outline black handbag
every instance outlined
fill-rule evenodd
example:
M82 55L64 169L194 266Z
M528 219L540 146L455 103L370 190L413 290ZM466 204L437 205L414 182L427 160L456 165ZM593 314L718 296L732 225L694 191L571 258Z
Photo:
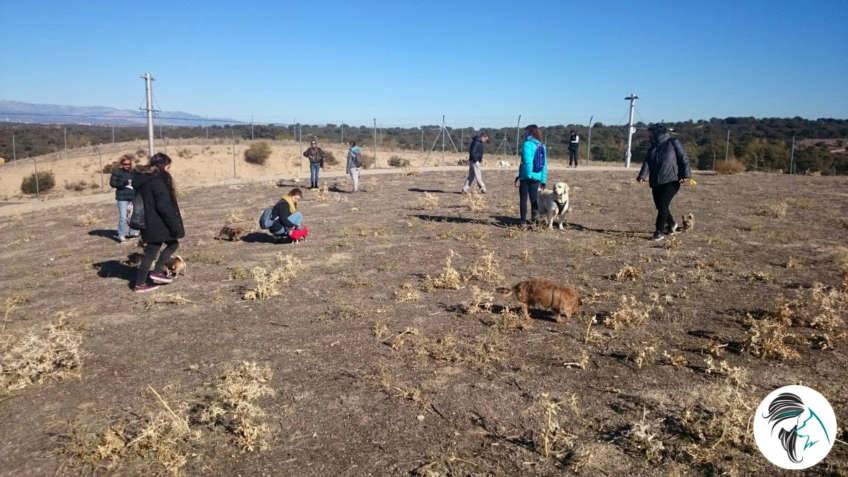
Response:
M145 229L145 215L144 204L142 196L137 193L132 200L132 212L129 219L129 225L132 229L141 230Z

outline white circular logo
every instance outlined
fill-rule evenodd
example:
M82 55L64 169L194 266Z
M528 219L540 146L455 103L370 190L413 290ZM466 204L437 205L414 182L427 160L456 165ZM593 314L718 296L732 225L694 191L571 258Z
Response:
M826 398L816 391L808 387L799 385L791 385L782 387L770 393L758 406L754 420L754 437L759 450L772 464L784 469L804 469L814 466L826 457L830 451L836 438L837 424L834 412Z

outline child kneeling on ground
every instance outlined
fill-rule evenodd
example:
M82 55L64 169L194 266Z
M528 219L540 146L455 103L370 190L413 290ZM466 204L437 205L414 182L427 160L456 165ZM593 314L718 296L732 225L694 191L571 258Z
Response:
M260 218L260 227L268 230L274 237L281 238L287 237L296 242L305 239L309 233L308 229L303 223L303 214L297 210L297 205L302 196L302 192L299 188L294 188L281 198L275 206L264 210Z

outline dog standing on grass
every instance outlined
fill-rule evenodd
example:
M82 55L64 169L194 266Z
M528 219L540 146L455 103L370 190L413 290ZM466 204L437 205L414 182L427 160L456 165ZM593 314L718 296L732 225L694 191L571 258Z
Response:
M540 192L539 199L539 219L544 218L548 223L548 228L552 230L554 221L558 220L558 229L563 230L570 204L569 195L570 188L567 183L561 182L557 182L554 186L553 190L544 190Z
M575 289L561 286L543 279L530 279L517 283L512 289L506 288L498 288L499 292L506 295L512 294L521 305L523 317L529 319L529 308L537 308L544 309L554 312L556 321L560 322L562 317L571 318L578 311L580 304L579 294Z

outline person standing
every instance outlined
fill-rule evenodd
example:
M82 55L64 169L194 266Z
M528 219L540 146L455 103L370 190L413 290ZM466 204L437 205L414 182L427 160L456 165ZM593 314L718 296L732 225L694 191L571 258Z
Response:
M569 151L569 166L578 167L578 160L579 156L578 151L579 147L579 143L580 137L573 128L570 132L570 137L568 149Z
M173 279L166 274L165 266L179 246L179 240L185 236L184 228L173 179L169 171L172 159L164 153L158 153L151 157L147 171L134 174L133 179L137 192L143 198L144 227L140 233L145 244L143 258L139 266L133 290L137 293L143 293L155 290L159 284L171 283ZM155 265L151 273L150 268L155 259Z
M346 168L346 174L351 177L353 184L353 192L358 192L359 178L361 163L361 149L357 146L355 141L350 141L350 148L347 155Z
M525 127L526 136L521 151L521 158L517 177L514 184L519 187L519 199L520 223L523 228L529 225L527 219L527 202L529 198L531 210L531 224L536 222L538 211L538 199L540 186L543 190L547 180L547 152L542 140L541 130L535 124Z
M472 185L475 181L481 193L486 194L486 188L482 178L481 161L482 163L484 152L484 146L489 140L489 135L484 132L472 138L469 148L469 160L468 158L469 168L467 178L462 189L462 193L469 193Z
M324 152L317 144L317 140L312 140L308 149L302 154L309 159L310 167L310 178L311 182L310 189L317 189L319 180L319 172L324 166Z
M125 243L127 238L136 237L139 235L139 231L129 227L128 220L132 202L136 192L132 183L133 171L133 166L131 158L124 156L119 160L119 167L113 167L110 178L110 186L116 189L115 194L117 203L118 213L117 240L121 243Z
M651 240L658 241L663 240L666 234L676 234L678 227L670 208L671 202L683 183L691 178L691 171L688 157L680 142L676 138L672 138L666 127L661 124L654 124L649 128L651 145L636 180L642 183L649 181L655 206L658 212L655 223L655 231Z

